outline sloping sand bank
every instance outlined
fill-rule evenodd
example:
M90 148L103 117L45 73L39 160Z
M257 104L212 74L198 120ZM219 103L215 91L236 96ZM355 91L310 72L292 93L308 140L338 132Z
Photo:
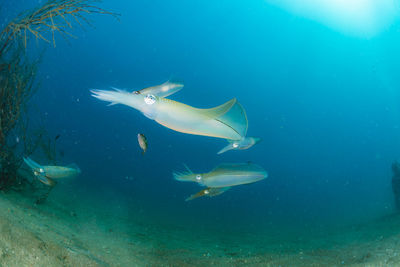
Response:
M385 266L400 266L400 216L389 216L367 224L355 227L350 227L328 233L322 232L290 238L280 238L279 234L273 235L265 233L253 234L220 234L200 230L194 231L180 227L148 223L142 220L133 221L103 213L99 217L81 208L68 208L50 200L42 205L34 205L32 199L22 197L17 194L9 193L0 195L0 266L209 266Z

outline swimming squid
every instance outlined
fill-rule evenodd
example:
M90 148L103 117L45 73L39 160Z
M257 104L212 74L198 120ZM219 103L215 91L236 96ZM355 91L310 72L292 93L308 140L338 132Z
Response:
M220 150L217 154L221 154L227 151L232 150L244 150L249 148L261 141L261 138L253 137L243 137L242 139L238 140L228 140L228 142L229 144Z
M110 102L110 105L121 104L129 106L141 112L145 116L170 129L180 132L190 134L222 138L230 140L240 140L246 136L248 125L247 117L244 109L235 98L217 107L206 109L196 108L164 97L177 92L178 88L180 89L184 86L179 84L172 85L168 84L166 91L160 89L163 85L152 87L137 91L132 93L114 88L114 91L104 90L91 90L93 96L101 100Z
M29 158L24 158L24 162L30 167L35 177L41 182L47 185L51 186L55 186L56 182L54 179L74 177L81 173L81 171L78 166L72 164L69 166L43 166L37 163Z
M184 86L183 84L179 83L175 83L168 81L164 83L163 84L146 88L136 91L132 92L135 94L140 94L144 95L151 94L155 95L159 97L166 97L175 93L181 90Z
M205 196L212 197L219 195L225 192L231 188L232 187L221 187L217 188L206 188L202 190L197 193L192 195L185 199L185 201L189 201L195 199L199 197Z
M198 197L204 196L208 196L210 197L222 194L234 186L254 183L267 178L268 174L261 166L253 163L246 163L232 164L224 163L226 164L221 164L209 172L205 173L194 173L187 167L187 171L182 173L178 172L173 173L174 178L179 181L195 182L202 186L206 187L206 188L186 199L187 200L191 200Z

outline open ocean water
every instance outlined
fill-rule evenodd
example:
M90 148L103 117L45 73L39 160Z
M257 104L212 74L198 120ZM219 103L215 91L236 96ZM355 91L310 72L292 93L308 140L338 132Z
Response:
M2 194L3 217L0 221L0 266L400 266L400 227L393 194L391 164L400 157L400 3L394 0L304 1L225 1L133 1L113 0L94 4L121 15L117 17L93 14L87 16L93 26L76 24L68 31L77 37L66 40L56 34L56 47L43 41L33 42L25 48L28 56L41 56L37 77L39 88L28 104L32 120L44 126L49 135L57 138L57 155L60 165L77 164L82 172L77 178L58 182L44 203L37 205L34 199L14 193ZM261 137L262 141L248 149L217 154L227 143L224 139L183 133L166 128L127 105L112 105L92 97L91 89L110 90L114 87L131 92L167 82L183 83L185 88L167 98L198 108L214 108L235 97L245 111L248 121L247 136ZM203 188L193 183L184 183L174 179L173 172L185 172L186 166L196 173L205 173L224 163L248 163L260 165L269 174L266 179L250 184L235 186L221 195L184 201ZM1 1L0 25L4 25L20 12L45 3L45 1ZM148 148L143 155L137 139L139 133L146 135ZM38 153L29 157L44 165L48 164L42 154Z

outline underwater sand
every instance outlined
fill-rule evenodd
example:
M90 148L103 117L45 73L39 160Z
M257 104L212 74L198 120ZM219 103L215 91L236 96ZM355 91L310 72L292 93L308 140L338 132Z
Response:
M321 231L310 233L304 232L300 235L288 233L225 233L191 229L153 221L138 213L134 221L124 216L126 209L111 201L107 204L95 205L90 198L78 200L71 195L69 200L67 194L64 199L51 197L45 204L35 205L33 199L14 193L1 193L0 201L0 266L400 266L400 216L389 216L367 224L344 228L329 232Z

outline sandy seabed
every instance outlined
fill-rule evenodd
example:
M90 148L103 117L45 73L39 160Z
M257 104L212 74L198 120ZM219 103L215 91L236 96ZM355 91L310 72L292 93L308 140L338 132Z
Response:
M238 235L231 234L225 237L217 234L201 231L194 231L180 227L148 223L144 220L131 221L104 211L100 217L84 209L86 203L82 203L81 208L67 207L50 198L45 204L36 205L32 199L13 193L1 193L0 198L0 266L145 266L400 266L400 216L389 216L366 224L344 228L330 232L313 233L307 237L285 238L265 233Z

